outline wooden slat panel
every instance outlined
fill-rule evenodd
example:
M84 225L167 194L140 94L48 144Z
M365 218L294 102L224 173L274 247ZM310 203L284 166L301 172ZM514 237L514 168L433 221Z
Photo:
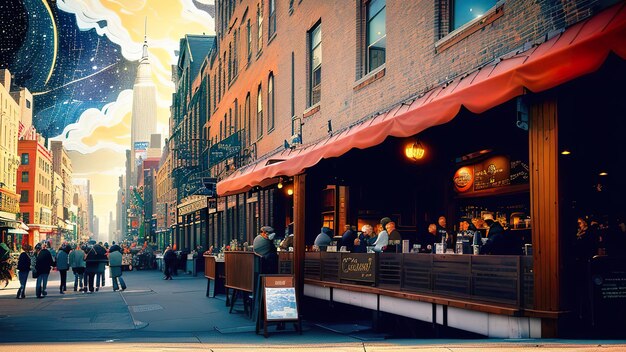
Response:
M434 255L427 255L403 254L403 287L402 285L403 290L421 292L432 292L432 264Z
M402 254L392 253L382 253L379 255L378 274L379 287L395 288L399 290L401 288L402 272Z
M560 261L559 244L558 177L558 146L557 105L555 101L546 101L531 106L530 113L529 150L529 156L531 168L531 206L532 232L534 251L533 259L534 275L534 308L539 310L554 311L560 310L560 280L559 265Z
M215 258L214 256L206 255L208 256L204 256L205 262L205 277L215 280L216 278L216 263Z
M253 252L239 252L231 251L233 252L225 251L225 261L226 287L240 290L248 292L253 292L254 290L256 265L255 261L256 254Z
M317 280L321 280L321 259L320 252L305 252L304 271L304 277Z
M337 252L336 253L326 252L321 252L322 270L322 280L327 281L335 282L339 282L340 257L341 253Z
M433 292L447 293L464 296L470 294L470 256L456 255L443 255L437 256L433 259Z

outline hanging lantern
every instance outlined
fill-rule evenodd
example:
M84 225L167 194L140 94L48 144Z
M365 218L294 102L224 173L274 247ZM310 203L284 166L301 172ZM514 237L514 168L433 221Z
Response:
M406 157L415 161L419 160L423 158L425 154L425 150L423 146L420 141L416 141L407 145L405 148L405 153Z

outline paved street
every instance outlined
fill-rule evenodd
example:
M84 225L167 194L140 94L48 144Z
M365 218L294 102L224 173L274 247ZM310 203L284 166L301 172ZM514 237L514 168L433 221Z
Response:
M71 283L65 296L58 293L59 274L53 271L48 287L48 296L43 299L34 299L34 280L29 279L26 300L15 300L17 281L13 281L6 289L0 290L0 336L3 344L9 344L12 351L66 351L70 345L72 349L99 351L126 351L163 350L206 350L221 351L278 349L282 350L329 351L392 351L417 349L421 351L465 351L504 350L531 351L540 348L552 351L625 351L626 341L593 341L532 340L516 341L490 340L434 340L382 339L374 334L357 336L321 328L313 322L305 322L303 336L288 331L271 335L268 339L254 334L254 323L240 314L229 314L223 298L209 299L204 296L206 282L203 277L179 276L170 281L163 281L158 271L124 272L128 288L124 293L113 292L109 278L105 287L94 294L73 293Z

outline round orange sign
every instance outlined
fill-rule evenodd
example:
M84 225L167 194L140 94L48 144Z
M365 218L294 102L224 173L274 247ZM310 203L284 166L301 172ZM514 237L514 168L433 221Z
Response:
M460 193L465 192L471 189L473 185L474 180L474 176L473 169L469 167L460 167L455 173L453 178L455 190Z

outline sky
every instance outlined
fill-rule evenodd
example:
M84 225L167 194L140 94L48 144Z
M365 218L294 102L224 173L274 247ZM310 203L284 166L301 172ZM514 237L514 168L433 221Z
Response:
M214 12L214 0L7 0L2 6L10 10L11 16L3 16L1 52L17 82L33 92L35 115L33 121L39 132L50 139L63 141L72 159L74 178L89 178L94 202L94 213L100 220L100 233L106 235L108 231L109 212L115 213L119 175L124 174L125 150L130 148L130 135L132 100L132 87L136 73L137 61L141 56L146 25L153 79L157 87L157 130L165 138L168 134L168 122L174 85L171 79L171 65L176 63L180 38L187 34L214 34L214 21L210 14ZM5 35L6 28L10 28L13 36Z

